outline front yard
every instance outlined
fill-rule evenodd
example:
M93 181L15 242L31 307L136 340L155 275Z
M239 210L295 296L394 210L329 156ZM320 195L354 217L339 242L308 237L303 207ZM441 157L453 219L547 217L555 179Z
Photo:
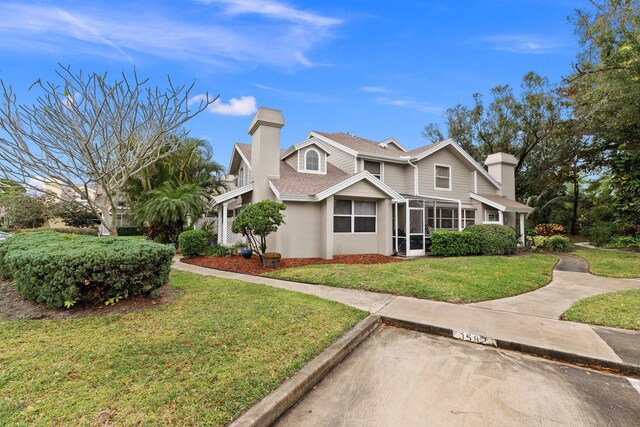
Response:
M224 425L291 375L367 314L358 310L311 296L289 292L265 286L201 276L173 271L170 284L183 290L185 295L177 301L151 309L128 314L61 320L0 321L0 425Z
M627 251L583 248L577 248L574 254L586 260L589 264L589 271L593 274L603 276L619 278L640 278L640 253Z
M563 314L563 319L578 322L621 328L640 330L640 289L630 290L608 293L587 298L578 302Z
M449 302L475 302L507 297L534 290L550 282L553 268L558 260L558 256L542 254L530 254L521 256L486 256L443 258L430 257L413 261L373 265L311 265L274 271L265 275L270 277L347 288L388 293Z

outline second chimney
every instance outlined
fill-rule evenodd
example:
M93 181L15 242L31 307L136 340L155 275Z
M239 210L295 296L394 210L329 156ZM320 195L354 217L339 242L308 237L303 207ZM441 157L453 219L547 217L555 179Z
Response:
M252 200L255 202L266 199L274 199L274 196L269 187L269 179L280 179L280 130L284 125L285 121L281 112L277 110L261 107L256 113L251 122L248 132L252 137L251 150L251 166L254 185Z
M484 163L488 168L489 174L501 184L501 195L512 200L515 200L515 167L517 164L517 159L512 155L507 153L499 152L488 156Z

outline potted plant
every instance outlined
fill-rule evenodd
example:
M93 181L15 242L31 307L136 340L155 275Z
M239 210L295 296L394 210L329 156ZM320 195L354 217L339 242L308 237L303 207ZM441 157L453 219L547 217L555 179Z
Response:
M263 266L269 268L276 268L279 266L281 259L281 255L280 253L272 252L267 252L263 254L262 263L263 261Z
M240 233L247 238L249 248L259 256L261 261L265 267L275 267L280 263L281 255L273 252L267 253L267 236L276 231L280 225L284 224L284 216L281 212L287 208L284 204L269 200L264 200L250 205L240 211L236 216L232 225L232 231L235 233Z

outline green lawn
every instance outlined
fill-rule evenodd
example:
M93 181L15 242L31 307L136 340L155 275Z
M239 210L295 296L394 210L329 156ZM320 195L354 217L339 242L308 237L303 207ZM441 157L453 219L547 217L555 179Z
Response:
M536 289L549 283L553 267L558 259L555 255L531 254L524 256L492 256L439 258L431 257L413 261L374 265L343 265L339 264L315 265L280 270L267 274L268 276L297 281L402 295L434 300L453 302L475 302L511 296Z
M609 277L626 278L636 278L640 277L640 253L624 251L582 248L578 248L573 254L583 258L589 263L589 269L592 274Z
M29 425L224 425L291 375L358 321L366 316L364 312L327 300L259 285L195 275L183 272L172 272L171 283L187 292L182 298L170 304L126 315L51 321L28 321L0 322L0 425L24 426Z
M640 289L629 290L609 293L598 295L584 299L575 304L563 314L563 318L571 321L601 325L622 328L640 330Z

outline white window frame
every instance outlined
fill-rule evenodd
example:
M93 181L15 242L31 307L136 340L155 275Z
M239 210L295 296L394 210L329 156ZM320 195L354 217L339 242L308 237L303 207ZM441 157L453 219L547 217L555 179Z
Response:
M317 149L313 148L309 148L304 152L303 156L304 160L303 165L304 169L303 171L307 173L321 174L325 174L322 171L322 157L320 153ZM307 156L311 151L315 152L318 157L318 169L316 170L312 170L308 169L307 164Z
M450 165L440 164L434 164L434 189L438 191L452 191L452 168ZM449 180L449 184L448 188L440 187L437 186L437 179L438 177L437 172L437 168L439 167L446 168L449 170L449 174L448 178ZM445 178L442 176L440 176L440 178Z
M489 224L501 224L500 217L500 210L496 209L486 209L485 207L484 212L484 222L482 223ZM498 220L494 221L490 220L489 217L489 211L495 211L498 216Z
M366 164L367 162L374 163L378 163L380 166L380 171L379 176L370 172L371 174L382 182L384 182L384 162L372 160L368 160L364 159L363 162L363 170L366 170Z
M477 224L477 211L474 209L463 209L463 217L462 221L463 229L467 227L467 212L474 212L473 225Z
M377 234L377 202L374 200L364 200L342 199L336 199L334 203L339 200L344 201L351 201L351 214L341 214L333 213L333 217L351 217L351 223L350 232L344 232L332 230L334 234L346 235L351 234L363 235L372 234ZM374 232L355 232L355 217L365 217L369 218L373 217L375 219L374 224ZM373 215L355 214L355 201L360 202L366 202L373 203L375 209L375 213ZM333 221L332 226L333 228Z
M237 182L237 187L241 187L245 185L245 175L244 166L240 166L238 171Z

